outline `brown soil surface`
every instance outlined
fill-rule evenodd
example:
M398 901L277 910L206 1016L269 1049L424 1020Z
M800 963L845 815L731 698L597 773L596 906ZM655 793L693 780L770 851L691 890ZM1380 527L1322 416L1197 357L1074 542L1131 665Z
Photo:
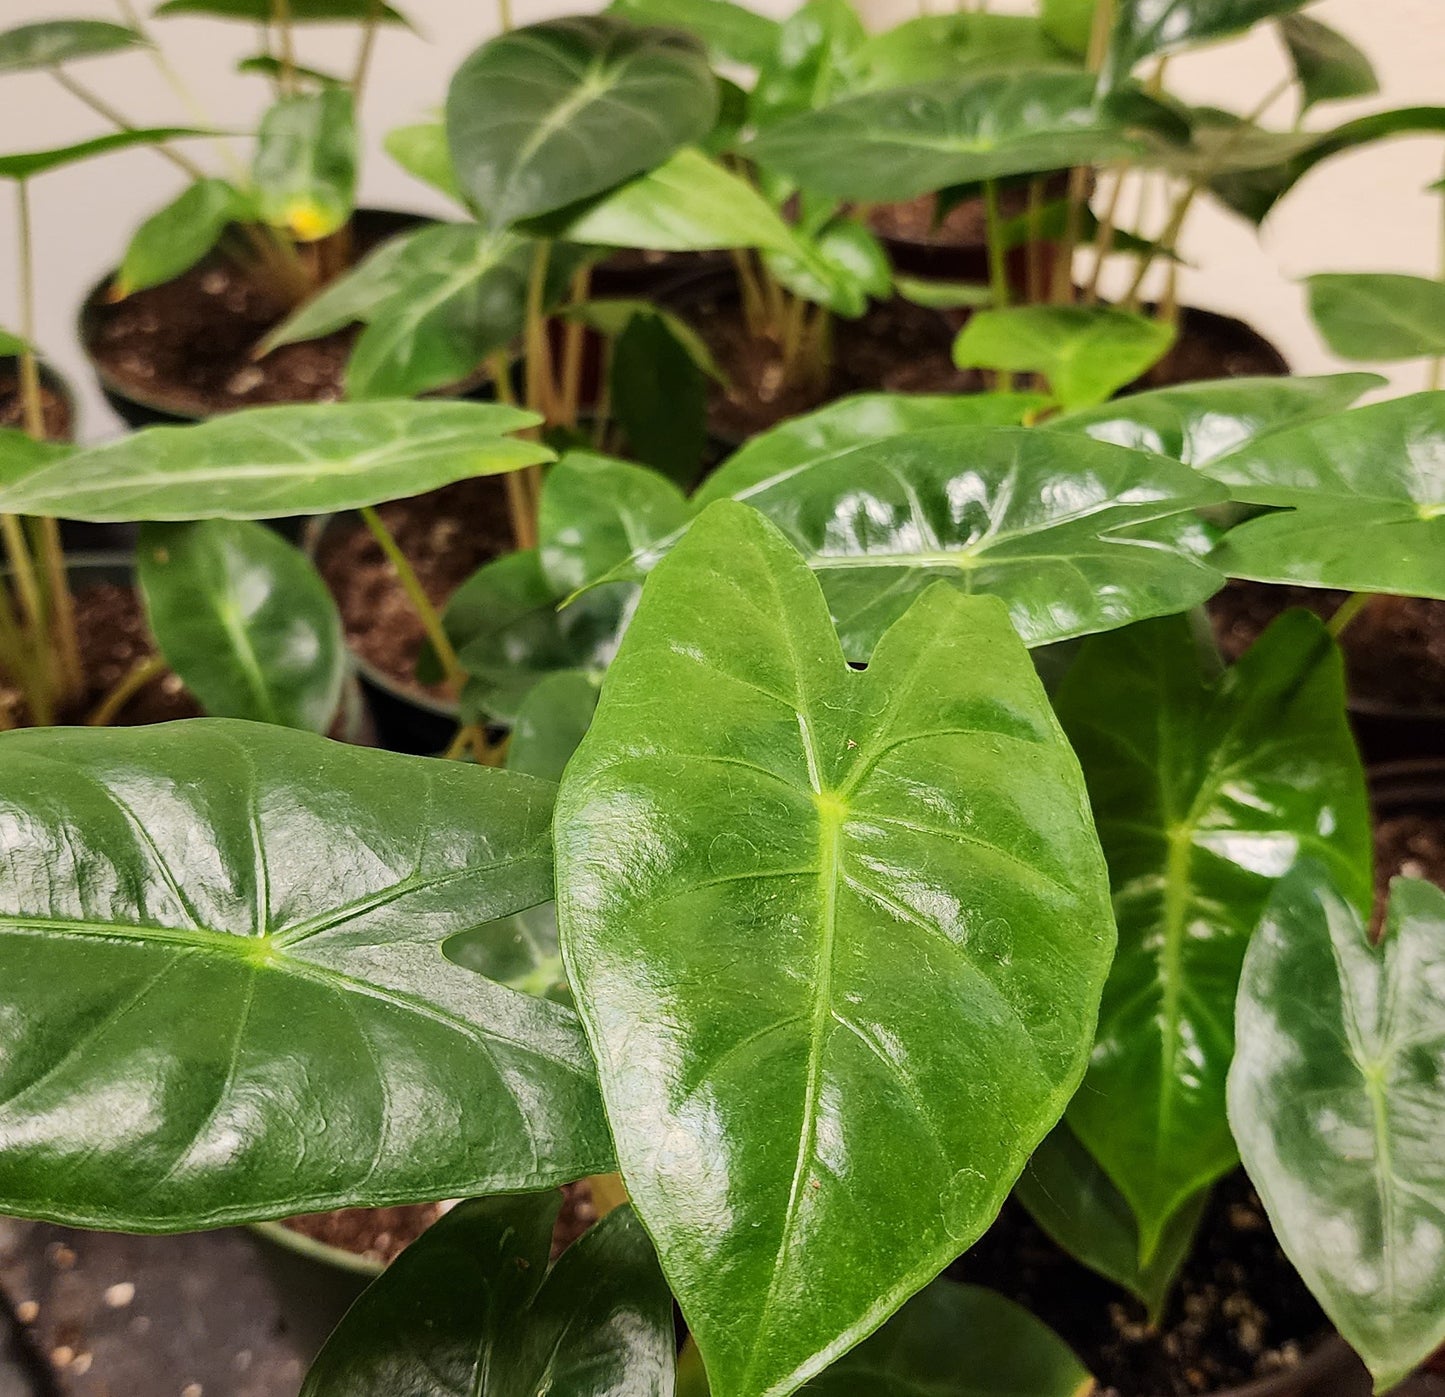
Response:
M984 1238L947 1272L955 1279L987 1285L1026 1306L1064 1337L1099 1382L1095 1397L1187 1397L1220 1391L1291 1368L1329 1330L1324 1315L1277 1244L1258 1199L1241 1170L1216 1185L1191 1253L1180 1273L1159 1330L1151 1329L1142 1304L1069 1257L1042 1232L1023 1208L1011 1200Z
M1186 308L1181 313L1179 338L1169 352L1133 386L1137 389L1153 389L1231 377L1275 376L1287 373L1287 368L1273 347L1248 326L1231 318Z
M52 385L41 380L42 418L45 436L48 440L67 441L72 437L74 429L71 406L67 398ZM14 360L0 360L0 428L24 429L25 424L18 370Z

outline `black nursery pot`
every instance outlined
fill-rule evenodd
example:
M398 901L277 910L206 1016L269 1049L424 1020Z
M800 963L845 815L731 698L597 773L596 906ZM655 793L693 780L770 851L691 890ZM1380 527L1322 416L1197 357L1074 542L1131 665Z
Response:
M309 1359L313 1359L352 1304L384 1269L381 1263L306 1236L276 1221L252 1225L248 1230L255 1241L278 1297L287 1327Z
M1410 707L1376 698L1351 695L1349 701L1351 721L1362 751L1368 760L1383 764L1390 769L1415 765L1414 759L1422 759L1418 765L1427 766L1432 761L1445 772L1445 705Z

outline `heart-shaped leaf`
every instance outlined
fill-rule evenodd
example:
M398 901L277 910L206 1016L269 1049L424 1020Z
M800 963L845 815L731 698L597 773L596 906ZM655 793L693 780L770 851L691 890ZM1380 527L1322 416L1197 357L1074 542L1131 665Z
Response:
M552 787L514 774L354 748L276 727L208 719L131 730L41 729L0 734L0 819L7 831L0 894L0 1015L9 1026L0 1076L0 1200L4 1212L134 1231L188 1229L312 1210L551 1186L606 1167L609 1151L587 1047L570 1012L450 965L439 949L447 937L547 898Z
M1280 21L1279 28L1292 62L1302 95L1302 111L1320 102L1347 99L1372 95L1379 91L1378 80L1369 57L1340 32L1310 16L1296 13L1287 15Z
M639 23L688 30L699 37L716 58L756 69L768 62L777 48L781 26L778 21L729 0L613 0L609 11Z
M762 131L743 147L748 156L816 193L864 201L900 201L959 184L1100 162L1128 153L1133 147L1120 120L1097 102L1093 77L1070 71L1039 70L1023 72L989 72L965 83L955 79L853 96L818 110L785 118Z
M675 1354L671 1301L646 1234L628 1206L613 1210L548 1267L549 1249L562 1195L553 1193L464 1201L432 1226L366 1291L328 1341L303 1384L302 1397L469 1397L534 1397L547 1392L567 1397L672 1397Z
M310 242L329 236L345 224L354 209L359 156L353 99L348 88L329 86L313 93L282 97L267 110L259 128L253 170L260 216L265 222L287 231L297 241Z
M490 40L464 61L452 80L445 107L448 138L458 183L477 213L494 229L576 203L661 164L680 147L704 138L718 111L716 88L701 45L678 30L639 26L613 15L562 18L524 27Z
M138 578L151 630L166 660L211 716L247 719L325 733L335 717L347 663L341 623L331 594L309 559L272 529L259 523L218 519L184 524L149 524L142 527L138 550Z
M456 177L447 143L445 125L439 120L406 125L388 131L383 139L383 148L405 171L459 203L464 202Z
M783 537L752 510L729 502L712 506L653 575L605 682L595 721L565 773L557 810L558 908L568 972L597 1056L623 1176L700 1347L717 1397L783 1397L867 1334L982 1231L1076 1085L1092 1040L1095 1002L1113 942L1103 868L1077 767L1024 652L998 603L934 588L883 638L866 673L847 668L817 582Z
M193 128L169 127L153 127L119 131L67 146L38 151L0 153L0 179L23 180L111 152L146 145L161 144L171 140L209 134Z
M177 198L146 220L131 237L112 291L117 300L138 291L170 281L192 267L214 247L229 224L254 215L250 201L225 179L203 178L189 185Z
M1229 1077L1229 1116L1245 1163L1283 1247L1341 1333L1367 1362L1379 1391L1393 1387L1445 1340L1445 1254L1440 1244L1445 1198L1445 896L1437 886L1410 878L1393 880L1384 937L1371 946L1357 909L1335 889L1326 870L1307 866L1280 887L1248 949L1237 1005L1238 1046Z
M1261 21L1300 9L1308 0L1119 0L1105 66L1104 80L1114 85L1123 80L1139 62L1151 56L1171 53L1188 46L1224 38L1245 31Z
M1357 273L1349 274L1318 274L1307 278L1310 313L1332 352L1345 359L1386 361L1445 355L1445 282L1395 273Z
M112 522L217 518L248 519L331 512L419 494L459 479L508 471L551 459L547 449L505 435L537 423L536 415L494 403L391 402L370 404L318 404L255 409L188 426L151 428L100 446L74 451L11 476L13 458L0 438L0 511Z
M820 107L839 95L851 79L853 58L866 41L866 32L856 9L846 0L806 0L782 21L774 49L762 66L748 98L748 121L756 127L765 127L786 116Z
M1367 390L1384 385L1385 380L1374 374L1353 373L1315 377L1273 377L1224 379L1133 394L1113 402L1052 419L1043 426L1050 431L1080 432L1098 440L1164 455L1194 467L1203 467L1268 433L1344 410Z
M1289 508L1251 520L1231 531L1210 560L1231 576L1342 589L1445 598L1445 392L1425 392L1366 406L1266 436L1209 467L1241 501Z
M1232 1168L1238 1157L1225 1113L1225 1077L1234 1047L1233 1004L1246 944L1276 883L1302 857L1320 857L1362 903L1370 898L1370 831L1362 773L1346 717L1340 655L1315 616L1296 610L1279 619L1230 671L1218 678L1182 616L1130 628L1087 644L1054 699L1085 772L1110 871L1119 936L1088 1079L1068 1110L1070 1125L1124 1195L1138 1220L1141 1267L1151 1265L1168 1222L1196 1193Z
M937 79L956 79L970 69L1027 68L1071 64L1070 54L1051 38L1038 18L1030 15L961 11L949 14L923 14L870 37L851 58L851 88L856 91L912 85Z
M0 33L0 73L56 67L75 60L99 56L146 44L143 36L131 27L97 20L77 19L48 21L28 24Z
M365 22L373 16L385 23L408 23L391 5L377 5L374 0L286 0L288 20L293 23ZM186 15L203 15L215 18L244 21L262 25L271 23L276 13L274 0L165 0L154 12L159 17Z

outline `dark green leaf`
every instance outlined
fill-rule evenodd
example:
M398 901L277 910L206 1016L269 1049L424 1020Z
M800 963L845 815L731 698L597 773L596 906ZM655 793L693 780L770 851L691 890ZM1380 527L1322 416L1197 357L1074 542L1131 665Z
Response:
M753 126L767 126L786 116L819 108L840 94L849 80L852 59L868 38L860 17L847 0L804 0L781 24L775 47L761 68L749 98L748 115Z
M1015 1195L1049 1236L1078 1260L1135 1295L1147 1308L1151 1321L1158 1325L1177 1270L1190 1251L1209 1194L1202 1189L1167 1220L1150 1264L1141 1268L1139 1228L1129 1203L1067 1125L1060 1123L1035 1152L1015 1187Z
M598 685L595 677L579 671L562 671L543 678L531 691L519 709L511 736L507 759L507 769L553 781L559 781L567 763L589 726L598 701Z
M315 93L282 97L267 110L260 125L253 168L259 212L262 219L302 242L316 241L335 232L347 222L354 208L359 154L353 99L347 88L327 87Z
M562 307L559 313L561 318L579 322L611 339L620 337L636 317L654 317L664 324L672 338L685 349L694 364L705 374L716 381L723 382L723 375L704 339L685 321L673 312L648 300L620 298L607 298L576 303Z
M923 14L868 39L850 58L851 90L883 89L967 75L971 69L1069 65L1069 53L1050 37L1038 18L1028 15L998 14L976 11L960 11L949 14Z
M1203 654L1184 617L1133 627L1087 644L1056 696L1056 707L1084 768L1112 879L1120 946L1108 983L1089 1077L1068 1111L1071 1126L1127 1199L1139 1223L1140 1265L1151 1264L1169 1220L1198 1192L1233 1167L1238 1157L1225 1113L1225 1077L1234 1047L1233 1006L1245 946L1275 885L1302 856L1323 858L1357 899L1369 901L1370 831L1362 774L1346 717L1340 656L1315 616L1297 610L1282 616L1228 673L1215 678L1215 658Z
M568 970L599 1063L622 1172L705 1359L717 1397L791 1392L872 1330L981 1232L1079 1080L1113 940L1104 872L1077 767L1000 605L937 587L889 632L863 674L847 668L816 581L779 533L751 509L714 504L652 576L605 683L596 719L565 774L557 806L558 909Z
M184 524L147 524L142 528L138 551L138 577L151 630L167 662L211 716L248 719L325 733L335 717L346 669L346 650L335 602L310 560L272 529L259 523L218 519Z
M630 456L686 487L695 481L700 471L707 438L708 379L691 354L662 317L646 314L632 316L611 349L609 379L611 412L625 436Z
M753 68L761 67L771 58L779 42L780 26L778 21L728 0L613 0L608 11L638 23L683 29L697 35L715 58Z
M222 179L204 178L190 185L173 201L145 221L131 238L112 291L117 300L138 291L167 282L182 274L212 250L229 224L247 218L252 212L249 202L234 186Z
M443 945L443 954L453 963L522 993L529 994L572 1008L573 1000L566 978L559 946L554 902L549 901L451 936Z
M158 17L182 15L204 15L209 17L253 22L262 25L270 24L276 15L276 0L167 0L154 11ZM371 15L374 7L373 0L286 0L288 20L292 23L365 22ZM381 22L409 24L399 12L389 5L382 4L377 17Z
M146 44L143 36L127 26L89 19L47 21L23 25L0 34L0 73L54 67L79 59L99 56Z
M209 134L192 128L158 127L119 131L72 145L40 151L0 153L0 178L22 180L107 153L138 146L160 144L174 139Z
M1379 1391L1392 1388L1445 1340L1445 1255L1440 1242L1445 1200L1445 894L1431 883L1399 877L1392 882L1387 924L1380 945L1371 945L1357 910L1337 891L1325 869L1303 868L1277 891L1246 957L1237 1006L1239 1044L1229 1078L1229 1115L1242 1155L1284 1249L1343 1336L1368 1363Z
M1235 498L1249 503L1288 507L1288 512L1268 514L1233 529L1210 560L1232 576L1352 590L1445 598L1445 392L1425 392L1370 405L1265 436L1211 466L1209 471L1229 486Z
M447 144L445 128L441 120L399 126L387 132L383 140L383 148L405 171L452 199L463 202Z
M1042 71L988 73L964 83L951 80L854 96L819 110L789 117L761 132L743 148L750 157L817 193L864 201L901 201L953 185L1109 160L1134 148L1121 124L1095 101L1094 80L1085 73Z
M498 228L578 202L659 165L683 145L702 139L712 127L717 107L716 89L701 46L678 31L643 27L612 15L556 19L505 33L483 45L463 63L451 82L446 109L448 138L458 182L472 205L491 227Z
M1280 21L1280 32L1289 53L1302 94L1302 110L1322 101L1340 100L1372 95L1379 91L1378 81L1369 57L1340 32L1304 14L1290 14Z
M675 1344L670 1298L646 1234L627 1206L612 1211L548 1267L549 1248L562 1197L555 1193L465 1201L433 1225L363 1295L328 1342L304 1383L301 1397L514 1397L672 1397Z
M1387 361L1445 355L1445 282L1391 273L1357 273L1349 274L1319 274L1307 278L1310 314L1331 350L1343 359Z
M348 80L337 74L300 64L287 65L274 56L264 54L251 56L239 61L236 66L237 73L259 75L276 82L282 81L288 70L293 76L323 85L344 85Z
M331 512L419 494L459 479L508 471L551 459L546 449L505 435L537 423L535 414L495 404L452 402L324 404L259 408L194 425L153 427L96 447L70 451L54 462L11 475L12 457L0 443L0 509L9 512L110 522L219 518L248 519Z
M1260 21L1299 10L1309 0L1119 0L1104 73L1105 82L1115 86L1124 80L1139 62L1149 57L1172 53L1189 46L1226 38L1249 29Z
M0 894L0 1013L8 1026L0 1082L0 1205L6 1213L133 1231L189 1229L305 1211L549 1186L605 1167L610 1153L587 1048L572 1013L450 965L438 950L447 937L547 898L552 787L514 774L351 747L277 727L207 719L136 729L40 729L0 734L0 816L7 831Z
M1156 363L1174 343L1177 333L1174 325L1110 307L1031 305L984 310L972 315L954 343L953 358L958 367L1039 373L1046 379L1055 398L1067 409L1090 407L1104 401Z

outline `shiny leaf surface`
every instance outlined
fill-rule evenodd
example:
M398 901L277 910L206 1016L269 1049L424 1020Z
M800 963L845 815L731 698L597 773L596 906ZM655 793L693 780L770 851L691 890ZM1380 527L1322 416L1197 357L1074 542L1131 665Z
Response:
M319 92L283 97L266 110L259 129L253 171L261 219L284 230L300 242L313 242L336 232L350 218L355 200L359 154L353 100L349 89L328 86Z
M167 662L211 716L244 719L326 733L337 711L347 660L340 619L332 595L308 558L269 527L249 521L210 520L183 524L148 524L142 527L138 548L138 578L150 628Z
M189 185L177 198L142 223L129 242L112 291L117 300L137 291L168 282L193 266L214 247L229 224L252 215L250 203L233 185L222 179L206 178Z
M1279 26L1301 90L1304 108L1323 102L1373 95L1379 90L1378 80L1369 57L1340 32L1310 16L1296 13L1285 16Z
M1340 656L1316 617L1297 610L1280 618L1231 670L1216 678L1213 657L1201 654L1185 617L1130 628L1087 644L1056 697L1056 707L1085 771L1111 875L1120 946L1107 985L1089 1076L1069 1108L1069 1124L1125 1196L1139 1223L1140 1265L1150 1265L1170 1218L1196 1193L1232 1168L1238 1157L1225 1113L1225 1077L1234 1048L1233 1005L1246 944L1275 885L1303 856L1325 860L1354 897L1369 900L1371 855L1368 813L1358 756L1346 721Z
M754 68L760 67L771 58L779 42L780 26L778 21L729 0L613 0L610 11L641 24L680 28L696 34L716 58Z
M1095 999L1113 947L1105 875L1077 768L1024 652L998 603L934 588L885 636L865 673L847 667L816 580L778 532L745 506L713 505L653 575L605 682L596 719L565 774L557 806L558 911L569 975L597 1057L623 1176L704 1356L717 1397L789 1393L860 1340L981 1232L1076 1085L1093 1037Z
M1246 522L1230 532L1210 560L1232 576L1355 590L1445 598L1445 392L1426 392L1373 404L1266 436L1210 467L1241 501L1289 508Z
M670 1298L646 1234L626 1206L609 1213L548 1267L550 1241L562 1198L554 1193L464 1201L433 1225L366 1291L328 1341L302 1387L302 1397L510 1397L672 1397L675 1346Z
M534 414L491 403L326 404L260 408L190 426L151 428L100 446L74 451L9 480L0 466L0 510L110 522L220 518L242 519L331 512L414 495L460 479L508 471L549 459L546 449L505 435L536 423Z
M762 66L748 98L748 119L753 126L766 127L789 115L821 107L839 95L850 80L852 60L867 38L861 18L849 0L806 0L782 21L774 49Z
M1370 360L1389 361L1445 354L1445 282L1414 276L1389 273L1354 273L1350 274L1317 274L1306 279L1310 313L1330 349L1340 357L1351 361Z
M1359 915L1319 868L1305 868L1281 886L1249 948L1237 1003L1239 1045L1229 1079L1229 1114L1242 1155L1282 1246L1344 1337L1366 1361L1381 1392L1401 1380L1445 1339L1445 1254L1441 1242L1445 1195L1445 965L1445 893L1428 882L1393 879L1385 932L1379 945L1371 945Z
M717 107L716 88L700 44L676 30L643 27L610 15L565 18L531 25L493 38L464 61L452 80L445 107L448 138L458 183L481 217L494 229L594 196L661 163L682 146L703 138L712 127Z
M1308 0L1119 0L1105 68L1106 81L1119 82L1143 59L1241 33L1262 20L1290 13L1301 8Z
M129 26L87 19L45 21L18 26L0 34L0 73L50 68L80 59L100 56L145 44L143 37Z
M769 272L789 292L823 306L844 318L858 318L866 312L870 299L886 297L892 289L892 272L888 257L877 237L857 219L844 215L830 221L813 237L798 236L795 248L785 252L766 251L764 261Z
M40 729L0 735L0 819L7 831L0 896L0 1011L8 1027L0 1083L0 1205L7 1213L134 1231L187 1229L313 1210L549 1186L605 1167L609 1151L587 1047L571 1013L453 966L439 952L448 936L544 900L549 893L551 786L512 774L355 748L275 727L207 719L133 730Z
M861 90L895 87L948 78L956 79L972 69L1070 64L1069 53L1052 39L1038 19L1030 15L961 11L950 14L926 14L910 19L868 39L852 57L850 89Z
M598 683L595 677L579 671L562 671L546 677L533 688L518 710L507 753L507 769L551 781L559 781L567 763L590 725L598 700Z

